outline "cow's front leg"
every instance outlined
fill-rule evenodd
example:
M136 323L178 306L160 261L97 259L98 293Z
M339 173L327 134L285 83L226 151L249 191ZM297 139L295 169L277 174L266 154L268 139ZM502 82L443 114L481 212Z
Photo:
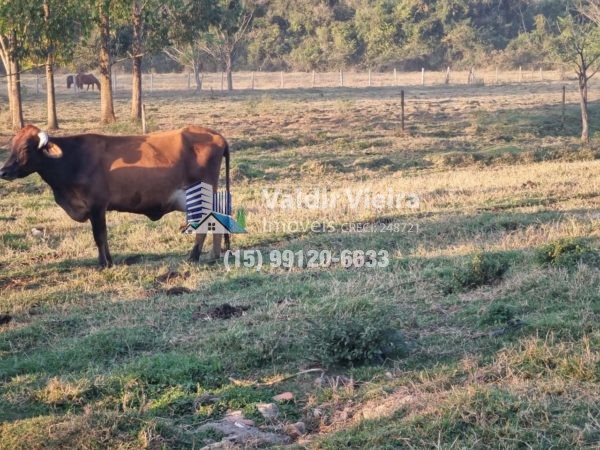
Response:
M106 221L106 210L103 208L96 208L92 210L90 217L95 242L97 246L99 255L99 262L98 264L101 269L112 266L112 259L108 247Z
M195 237L195 243L192 249L188 258L189 262L198 262L199 259L201 254L205 239L206 239L206 234L196 234Z

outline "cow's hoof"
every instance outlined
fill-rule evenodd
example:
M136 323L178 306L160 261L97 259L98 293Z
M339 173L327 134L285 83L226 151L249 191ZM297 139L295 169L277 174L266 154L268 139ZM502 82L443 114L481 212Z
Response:
M212 256L210 258L206 260L206 265L214 265L220 262L221 258L220 257L216 257Z
M99 272L100 271L113 267L113 265L112 261L105 261L107 262L102 262L97 264L96 268Z
M198 263L200 258L199 259L199 255L196 255L192 254L188 256L187 261L191 263Z
M187 261L193 263L198 263L201 255L201 253L197 248L193 248L190 253L188 257Z

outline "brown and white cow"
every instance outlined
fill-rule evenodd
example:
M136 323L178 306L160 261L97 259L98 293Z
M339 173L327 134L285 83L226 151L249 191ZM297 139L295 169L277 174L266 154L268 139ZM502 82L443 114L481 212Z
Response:
M138 136L108 136L97 134L84 134L62 137L51 136L32 125L27 125L13 137L10 146L11 154L0 171L0 178L8 180L25 177L36 172L51 187L56 201L71 218L79 222L90 220L99 255L99 267L112 266L112 260L107 243L106 212L112 210L146 215L153 221L172 211L185 211L185 187L199 181L211 184L216 193L222 158L226 163L226 188L229 193L229 148L225 139L219 134L208 129L191 125L178 130ZM190 254L190 260L198 260L206 235L197 235L195 244ZM214 235L213 258L219 258L221 250L221 235Z

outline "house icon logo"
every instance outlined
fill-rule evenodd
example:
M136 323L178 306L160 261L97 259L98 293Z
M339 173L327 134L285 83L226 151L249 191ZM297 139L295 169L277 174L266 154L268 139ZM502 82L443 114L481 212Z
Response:
M214 193L211 185L203 182L199 182L187 187L186 190L186 219L187 225L182 232L189 234L229 234L246 233L245 227L245 215L243 210L238 210L238 222L231 217L231 197L229 193L225 192L220 192Z

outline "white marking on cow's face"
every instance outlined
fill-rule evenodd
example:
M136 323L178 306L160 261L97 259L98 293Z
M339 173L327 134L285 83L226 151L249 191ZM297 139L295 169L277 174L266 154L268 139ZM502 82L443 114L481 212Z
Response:
M186 210L186 201L185 190L181 189L180 189L173 192L170 197L170 203L173 205L174 209L180 211L185 212Z

